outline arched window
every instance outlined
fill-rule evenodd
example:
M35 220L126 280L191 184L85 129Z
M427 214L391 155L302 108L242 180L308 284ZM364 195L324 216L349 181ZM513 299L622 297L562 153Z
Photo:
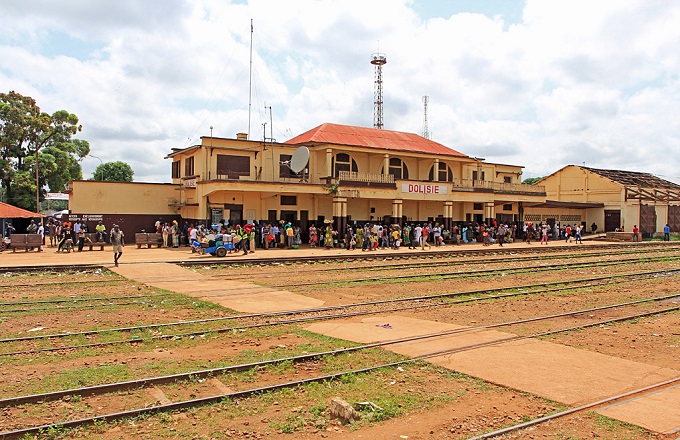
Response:
M438 167L438 181L445 182L453 182L453 173L451 168L447 164L443 162L439 162ZM435 166L433 165L430 169L429 174L429 178L428 176L429 181L434 181L434 176Z
M339 171L347 171L358 172L358 167L356 161L349 156L349 154L343 153L339 153L333 158L332 165L334 178L339 178Z
M389 170L388 174L392 174L395 180L400 179L408 179L409 177L408 168L404 162L399 158L389 158ZM381 173L384 174L384 165L381 170Z

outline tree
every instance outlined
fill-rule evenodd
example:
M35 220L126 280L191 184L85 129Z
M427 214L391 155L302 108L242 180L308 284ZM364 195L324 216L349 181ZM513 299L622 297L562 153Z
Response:
M535 184L544 178L545 177L534 177L532 178L528 178L522 181L523 184L528 184L532 185Z
M107 162L99 165L93 173L91 180L97 180L121 182L132 182L134 173L129 164L121 161L116 161L114 162Z
M46 186L53 192L59 192L64 190L68 181L83 178L79 160L89 153L89 142L72 138L83 129L78 123L78 117L64 110L60 110L52 114L41 112L34 99L11 91L8 94L0 93L0 184L4 188L7 202L26 209L40 209L36 205Z

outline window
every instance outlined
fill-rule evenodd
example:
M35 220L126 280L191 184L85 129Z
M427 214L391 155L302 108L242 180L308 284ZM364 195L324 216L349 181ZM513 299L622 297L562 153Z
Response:
M485 172L483 171L479 172L477 171L473 171L472 174L472 180L485 180Z
M481 203L474 203L473 206L473 210L479 211L483 210L483 204Z
M292 155L281 154L279 157L280 168L279 169L279 178L301 177L299 173L295 173L291 170L290 166L290 162Z
M184 176L193 176L194 174L194 158L193 156L185 159L185 165Z
M409 177L408 169L405 163L399 158L389 158L389 169L388 174L392 174L395 180L398 179L408 179ZM384 173L384 166L381 171L381 173Z
M504 176L504 183L512 183L512 177L510 176Z
M293 206L297 205L297 196L291 195L281 195L280 198L280 203L283 207L284 205L288 206Z
M172 177L173 179L177 179L181 177L180 174L180 161L178 160L172 162Z
M339 153L334 157L332 166L333 168L334 177L339 177L339 171L345 171L358 172L358 168L357 164L355 160L350 158L349 154L343 153Z
M241 176L250 176L250 156L221 155L217 155L217 172L218 178L237 179Z
M513 205L511 204L503 204L503 210L506 211L512 211L513 207Z
M451 169L447 164L443 162L439 162L438 167L437 175L438 181L445 182L453 182L453 173ZM434 181L434 164L430 169L428 180L430 181Z

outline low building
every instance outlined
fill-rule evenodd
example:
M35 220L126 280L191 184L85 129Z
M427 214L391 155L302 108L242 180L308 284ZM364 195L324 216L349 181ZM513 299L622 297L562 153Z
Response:
M216 224L226 219L232 224L256 221L276 222L281 219L299 224L304 232L313 221L318 224L330 219L340 231L349 223L380 222L400 224L430 221L438 222L448 228L455 222L520 222L522 217L523 204L545 202L545 189L539 185L521 184L522 166L487 163L482 159L469 156L416 134L326 123L282 143L247 140L243 133L233 138L201 137L201 143L184 149L175 149L166 157L172 160L172 180L179 190L171 204L185 221Z
M173 201L177 200L178 194L178 186L174 184L152 183L95 181L86 180L70 182L68 191L69 197L69 214L63 215L63 220L73 222L78 221L86 224L92 233L98 221L102 221L109 230L113 224L119 224L124 232L131 238L133 233L143 231L152 232L155 221L168 222L181 219L177 208L173 206Z
M525 211L525 221L552 223L556 222L562 225L579 223L589 228L592 223L598 225L600 231L610 232L622 228L629 232L636 224L640 229L641 234L648 237L663 230L664 225L669 224L672 231L680 231L680 186L668 181L647 173L629 171L598 169L574 165L569 165L542 179L539 183L544 186L547 200L543 203L528 205Z

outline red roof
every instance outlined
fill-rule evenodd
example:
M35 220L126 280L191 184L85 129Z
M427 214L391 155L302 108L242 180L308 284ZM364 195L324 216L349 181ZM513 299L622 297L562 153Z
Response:
M0 202L0 218L32 218L43 217L43 214L38 214L4 203Z
M469 157L457 151L438 143L425 138L416 134L380 129L325 123L285 142L285 144L301 144L316 143L378 148L383 149L452 156Z

